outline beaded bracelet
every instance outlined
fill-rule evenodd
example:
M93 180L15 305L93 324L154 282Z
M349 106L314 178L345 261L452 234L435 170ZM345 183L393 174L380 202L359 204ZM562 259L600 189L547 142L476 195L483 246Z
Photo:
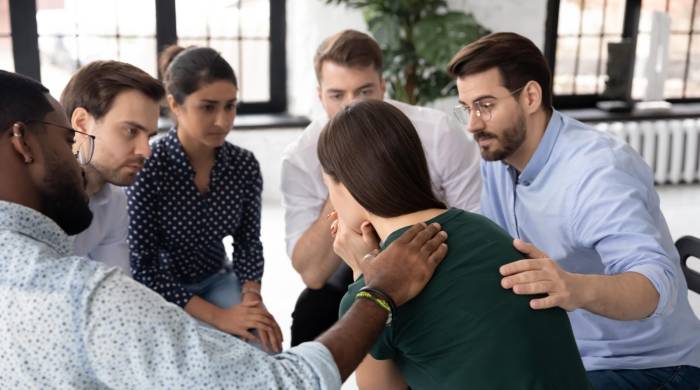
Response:
M366 291L371 293L377 297L382 299L386 301L389 305L391 309L392 313L394 313L397 311L397 307L395 303L391 297L382 291L378 289L371 287L367 286L363 286L359 291Z
M369 291L361 291L356 294L355 298L362 298L370 300L378 305L378 306L387 311L388 315L385 326L390 326L392 322L393 314L392 308L390 303L381 297L378 296Z

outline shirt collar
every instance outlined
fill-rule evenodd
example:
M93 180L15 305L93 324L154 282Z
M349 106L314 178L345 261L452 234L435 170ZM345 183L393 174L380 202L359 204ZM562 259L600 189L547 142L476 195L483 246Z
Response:
M111 186L109 183L105 183L99 191L93 194L94 195L90 198L90 202L95 205L102 205L106 204L109 200L111 191Z
M166 147L168 154L175 158L176 162L184 162L187 167L194 173L194 170L177 135L177 129L173 126L168 132L166 139ZM213 170L220 162L224 162L223 166L230 166L229 155L225 151L225 147L218 147L215 151L215 162Z
M539 173L544 167L549 159L557 140L563 124L563 119L561 115L558 111L554 110L546 128L543 136L539 143L535 152L523 170L518 177L519 183L528 186L533 182ZM509 167L510 170L514 171L514 167Z
M51 247L59 253L59 256L70 256L72 249L72 242L65 233L55 222L45 215L33 209L15 203L4 201L0 201L0 230L8 230L22 234L44 243Z

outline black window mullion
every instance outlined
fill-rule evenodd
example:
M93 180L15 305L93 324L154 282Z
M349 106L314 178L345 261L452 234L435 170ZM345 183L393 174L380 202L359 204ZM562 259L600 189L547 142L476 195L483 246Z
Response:
M286 0L270 0L270 100L270 112L283 112L287 109L286 61L286 4Z
M550 71L554 74L556 62L556 55L558 31L558 22L559 16L560 0L549 0L547 4L546 33L545 45L544 50L544 54L550 68Z
M177 43L176 18L176 13L175 0L155 0L156 10L156 57L167 47L173 44ZM160 75L160 69L158 69L159 77Z
M12 46L15 68L16 72L40 81L41 79L36 12L36 2L24 0L9 0L9 6Z

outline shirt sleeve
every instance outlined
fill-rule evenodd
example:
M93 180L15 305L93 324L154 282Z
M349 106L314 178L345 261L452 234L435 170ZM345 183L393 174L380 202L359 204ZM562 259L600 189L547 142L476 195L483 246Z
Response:
M241 222L233 234L234 242L234 249L232 254L234 271L242 284L248 281L260 281L263 274L264 264L263 249L260 237L261 211L261 195L263 184L259 163L255 157L250 153L248 160L244 165L249 168L245 173L248 177L247 184L243 191L244 202L241 208L242 212Z
M651 173L634 171L634 163L630 161L621 162L616 161L589 170L588 174L582 177L577 188L571 193L577 198L572 209L573 217L572 234L582 247L594 249L600 257L604 267L604 274L611 275L627 272L637 272L649 279L659 293L660 299L656 309L652 316L667 315L673 311L677 299L679 270L677 269L678 259L666 225L658 226L655 221L664 221L658 206L658 197L653 188ZM635 164L639 168L643 164Z
M281 174L281 182L282 204L285 210L285 234L287 254L290 258L298 240L317 219L327 199L327 194L319 191L318 186L323 184L319 172L313 170L305 163L305 159L310 159L316 161L316 149L303 151L294 148L287 151L282 161Z
M269 355L232 336L200 325L177 306L168 303L156 294L123 275L112 271L94 287L86 298L86 308L83 321L83 343L88 362L96 378L108 388L159 389L191 388L264 389L339 389L341 384L338 370L331 354L323 344L316 342L305 343L276 355Z
M158 201L159 181L158 167L160 163L157 159L152 158L147 161L146 165L139 173L134 183L127 191L127 199L129 214L129 231L128 236L131 268L134 279L142 283L157 292L167 300L183 307L189 302L193 295L182 286L173 276L169 268L160 261L160 247L162 240L162 235L160 216L160 205Z
M110 202L107 222L109 230L103 240L87 254L89 258L100 262L109 266L117 266L123 269L129 275L131 275L129 263L129 245L127 240L128 232L128 216L126 196L122 189L117 189L110 198Z
M433 155L437 156L443 188L446 195L446 200L449 206L472 212L479 212L480 206L479 202L481 190L480 161L480 155L476 144L469 139L464 128L460 128L455 121L450 121L447 116L443 115L441 120L437 123L439 136L437 142L433 143L436 150L432 151Z

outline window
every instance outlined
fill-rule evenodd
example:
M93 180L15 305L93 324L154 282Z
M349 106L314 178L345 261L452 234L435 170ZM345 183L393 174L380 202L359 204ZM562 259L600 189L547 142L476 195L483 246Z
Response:
M269 1L249 0L220 0L210 1L207 7L202 7L200 3L190 0L176 0L176 15L189 15L185 18L177 18L177 27L178 43L185 48L190 45L207 46L217 49L234 69L238 78L241 100L245 102L263 102L269 100L270 96L269 80L270 60L269 24L257 22L270 19L270 5Z
M671 25L666 80L664 86L664 98L674 102L700 101L700 0L550 0L548 4L547 37L545 45L545 54L553 70L554 81L555 105L560 108L589 107L604 99L601 95L605 87L606 80L607 44L625 39L633 42L635 67L631 95L633 99L642 99L646 85L645 68L650 51L650 36L652 15L656 10L666 13L672 21Z
M153 3L136 0L76 0L70 1L38 0L36 12L41 79L55 96L59 96L70 77L80 66L95 60L113 59L131 63L157 77L155 26L155 8Z
M286 111L285 20L285 0L212 0L205 3L193 0L39 0L35 2L20 0L0 0L0 63L3 69L12 69L40 80L49 88L54 96L58 96L73 72L85 63L100 59L115 59L131 63L157 77L157 52L170 44L209 46L221 52L237 73L239 83L240 113L273 113ZM24 23L12 32L8 16L22 20L35 20L36 24ZM12 55L12 45L21 49Z
M14 70L14 65L12 49L11 31L9 13L9 0L0 0L0 69L5 70Z

